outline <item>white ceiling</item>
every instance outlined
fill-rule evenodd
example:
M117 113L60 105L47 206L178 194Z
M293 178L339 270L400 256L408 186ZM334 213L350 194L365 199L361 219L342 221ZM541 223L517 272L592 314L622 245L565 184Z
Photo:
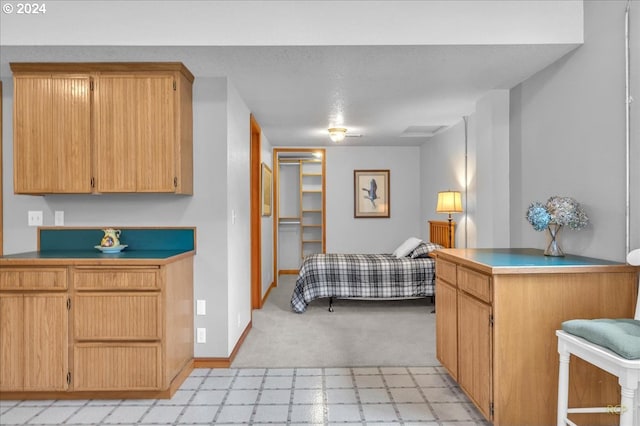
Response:
M10 75L9 62L156 61L182 61L199 78L227 76L257 119L272 146L331 146L326 129L335 126L347 127L349 133L363 135L344 140L343 145L410 145L419 145L427 141L430 128L445 129L473 112L477 100L491 90L509 89L555 61L577 46L573 44L529 45L424 46L346 46L244 47L31 47L3 46L0 52L0 75L7 79Z

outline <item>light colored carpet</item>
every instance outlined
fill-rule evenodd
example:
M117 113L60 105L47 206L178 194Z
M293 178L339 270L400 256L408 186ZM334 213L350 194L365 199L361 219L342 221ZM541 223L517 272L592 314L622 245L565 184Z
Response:
M305 313L297 314L290 309L290 298L294 287L296 275L282 275L278 286L272 290L262 310L253 310L253 325L231 366L235 368L254 367L276 368L281 367L348 367L371 366L435 366L440 365L435 356L435 316L430 298L399 301L334 300L334 312L328 312L328 299L320 299L311 303Z

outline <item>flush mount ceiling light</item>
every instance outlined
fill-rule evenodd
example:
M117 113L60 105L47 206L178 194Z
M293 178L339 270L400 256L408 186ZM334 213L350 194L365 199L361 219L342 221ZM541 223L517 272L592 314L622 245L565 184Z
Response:
M336 143L338 143L344 140L346 136L347 129L346 128L338 127L328 128L329 135L332 141Z

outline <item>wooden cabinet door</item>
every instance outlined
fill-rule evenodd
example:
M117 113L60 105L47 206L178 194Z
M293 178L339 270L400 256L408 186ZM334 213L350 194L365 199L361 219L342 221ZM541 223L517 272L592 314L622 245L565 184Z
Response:
M492 345L491 306L476 299L463 292L458 292L458 382L480 409L487 419L491 419L492 385Z
M458 346L457 339L458 335L457 330L457 289L438 278L436 280L436 354L437 358L450 373L454 380L458 380Z
M68 356L68 323L67 294L29 294L24 296L24 391L44 391L67 390Z
M100 76L96 89L96 135L95 144L96 186L98 192L175 192L174 180L177 176L175 171L176 145L174 106L174 79L172 75L160 74L106 75Z
M91 106L90 77L86 75L17 75L14 80L14 189L16 193L91 193Z
M23 351L24 345L23 296L19 294L0 294L0 391L23 391L24 363Z

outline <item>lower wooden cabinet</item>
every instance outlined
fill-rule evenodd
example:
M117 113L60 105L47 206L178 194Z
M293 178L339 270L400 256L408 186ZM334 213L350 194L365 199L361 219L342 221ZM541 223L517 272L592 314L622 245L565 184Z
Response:
M38 397L38 392L46 392L51 399L51 392L94 392L103 392L98 396L109 397L109 391L121 397L123 391L135 398L135 391L167 391L178 376L190 367L193 357L193 255L167 263L125 266L81 264L55 268L26 267L4 268L0 273L0 398L18 398Z
M68 373L68 300L65 268L21 270L8 268L0 272L0 391L23 391L66 390Z
M436 313L436 354L437 358L447 370L454 379L458 379L458 354L457 331L458 327L457 316L457 289L438 277L436 283L437 306Z
M483 415L488 418L492 418L492 394L491 390L492 382L492 337L491 322L492 314L490 305L461 292L458 296L458 375L457 380L460 385L471 398Z
M485 417L494 425L533 426L556 424L558 369L559 360L555 332L565 320L580 318L632 318L637 294L638 270L632 266L596 259L568 255L561 259L546 259L541 250L525 249L446 249L437 251L436 270L436 353L439 360ZM608 401L619 401L620 389L615 377L577 358L570 365L571 386L569 396L570 406L597 406ZM578 424L617 424L619 419L613 414L578 414L571 419Z

